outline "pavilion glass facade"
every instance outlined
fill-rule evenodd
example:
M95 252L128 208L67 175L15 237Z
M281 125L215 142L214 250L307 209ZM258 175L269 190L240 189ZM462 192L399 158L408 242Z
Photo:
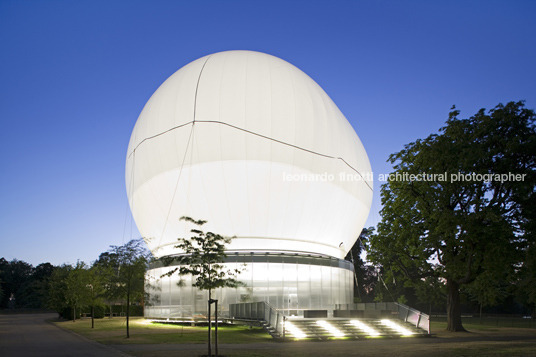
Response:
M252 254L241 254L229 255L224 266L228 269L241 269L242 273L238 276L239 280L245 283L245 287L233 288L223 288L213 291L212 298L219 301L218 310L219 316L227 316L229 303L264 301L283 312L288 316L303 316L303 310L329 310L334 308L335 304L347 304L353 302L353 265L349 262L331 257L308 256L277 254ZM174 266L159 266L155 265L146 274L146 291L148 295L145 306L144 314L146 318L177 320L206 317L208 292L192 287L191 276L182 276L183 283L179 286L179 275L168 277L163 275L171 270Z

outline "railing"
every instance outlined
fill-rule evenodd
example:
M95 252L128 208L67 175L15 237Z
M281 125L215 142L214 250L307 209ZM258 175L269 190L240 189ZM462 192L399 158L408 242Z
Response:
M382 313L389 313L391 317L410 323L418 328L426 331L430 335L430 316L406 305L394 302L380 302L378 303L337 304L334 309L339 310L376 311ZM253 302L249 303L229 304L229 317L236 319L262 321L266 323L268 328L270 326L277 335L284 337L284 325L285 317L284 313L265 302Z
M430 335L430 315L426 314L412 308L406 305L398 303L394 303L398 308L398 318L403 321L408 322L414 325L418 328L425 330Z
M248 320L264 321L267 325L267 327L271 327L276 334L284 337L284 314L280 312L268 303L264 302L253 302L249 303L229 304L229 318Z
M417 327L426 331L430 335L430 316L406 305L394 302L379 302L375 303L365 303L343 304L336 304L336 310L346 310L369 311L378 311L382 312L386 311L390 311L393 317L395 317L405 322L408 322Z
M396 303L392 302L373 302L371 303L362 303L340 304L336 304L335 307L336 310L349 310L370 311L398 311L397 306L396 308Z

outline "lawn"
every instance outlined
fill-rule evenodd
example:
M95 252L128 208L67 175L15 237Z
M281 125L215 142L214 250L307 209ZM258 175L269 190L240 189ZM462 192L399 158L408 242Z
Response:
M536 328L529 328L525 326L521 327L517 326L501 326L501 327L488 324L481 324L475 320L463 322L463 326L469 333L473 333L480 334L488 332L491 334L501 332L507 335L512 332L519 333L532 333L536 334ZM432 319L430 326L432 334L438 337L442 338L446 338L454 336L458 337L467 336L467 333L454 333L446 331L447 321L433 321Z
M62 328L67 329L88 338L104 344L160 344L183 343L206 343L207 339L207 326L194 326L157 323L153 323L140 317L135 317L130 319L130 338L126 339L126 319L122 317L95 319L95 328L91 329L91 319L80 319L75 322L71 321L53 321L56 325ZM218 329L218 338L220 343L233 343L237 344L246 343L273 342L272 337L259 327L250 328L246 326L234 325L220 325Z
M499 327L475 324L464 324L468 332L449 332L445 330L446 322L434 321L431 326L433 336L429 338L376 339L358 340L305 341L282 343L276 342L259 327L250 329L246 326L222 326L219 330L219 338L222 353L226 356L241 357L251 356L266 357L351 356L430 356L437 357L460 356L536 356L536 329L509 327ZM53 322L59 326L101 343L110 345L131 355L143 357L150 356L154 357L174 355L179 356L196 356L206 353L207 326L197 327L157 323L151 323L141 318L131 318L131 339L125 337L125 318L106 318L95 320L95 329L91 329L91 319Z

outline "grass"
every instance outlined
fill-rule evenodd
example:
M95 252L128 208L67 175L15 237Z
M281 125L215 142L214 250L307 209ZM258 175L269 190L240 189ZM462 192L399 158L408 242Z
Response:
M192 326L157 323L153 323L140 317L134 317L130 319L130 338L126 339L126 319L122 317L95 319L95 328L91 329L91 319L80 319L75 322L71 321L53 321L56 325L62 328L70 330L85 337L104 344L160 344L183 343L206 343L207 339L207 326ZM232 343L239 344L246 343L273 342L272 338L262 328L256 327L250 328L246 326L232 325L220 325L218 329L218 338L220 343Z
M348 355L365 356L431 356L436 357L459 356L494 356L498 357L515 356L536 356L536 330L527 328L501 327L471 323L463 324L469 332L446 332L446 322L433 321L431 325L433 338L373 339L362 341L339 339L322 342L300 342L278 343L260 328L249 328L245 326L219 326L219 341L222 345L222 352L225 356L242 357L248 356L267 357L344 356ZM141 318L131 318L131 339L126 339L125 318L116 317L112 319L107 318L95 320L95 329L91 329L91 319L53 322L59 326L104 344L115 345L134 356L167 356L171 354L179 356L191 356L205 353L207 337L207 326L197 327L157 323L151 323ZM135 347L141 344L149 344L154 346ZM189 347L177 347L187 343Z
M507 327L530 328L536 328L536 323L535 319L525 319L517 317L505 316L483 316L482 318L476 317L462 317L462 323L465 325L481 326L498 327ZM442 317L434 317L432 321L439 321L446 322L446 316Z
M476 321L470 321L468 322L462 322L465 329L469 332L477 333L494 332L501 332L505 333L510 332L514 332L518 333L519 331L524 332L536 334L536 329L531 329L524 326L497 326L486 324L480 324ZM432 334L437 335L439 337L447 337L452 335L460 337L460 333L453 333L446 331L447 323L446 321L437 321L432 320L430 325Z

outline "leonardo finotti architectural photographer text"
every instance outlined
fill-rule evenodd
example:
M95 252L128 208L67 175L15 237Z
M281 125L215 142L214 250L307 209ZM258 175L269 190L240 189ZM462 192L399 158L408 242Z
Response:
M376 181L380 182L395 181L406 181L411 182L419 181L438 182L469 182L473 181L484 182L503 182L525 181L526 174L507 173L501 174L483 173L485 174L475 173L461 173L463 172L451 173L445 172L435 174L425 173L411 174L407 172L403 173L399 173L379 174L376 178L373 172L367 172L362 174L341 172L337 174L324 172L325 173L290 173L284 172L282 177L284 182L343 182Z

